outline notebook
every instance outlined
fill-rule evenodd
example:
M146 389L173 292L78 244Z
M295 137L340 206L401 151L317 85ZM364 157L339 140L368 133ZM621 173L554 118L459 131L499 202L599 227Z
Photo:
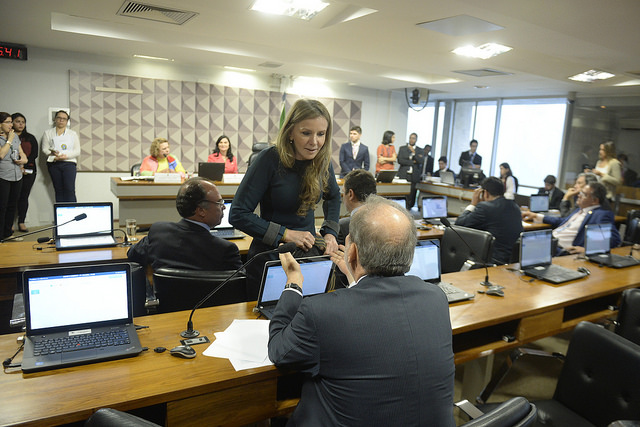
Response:
M225 167L225 163L216 163L200 162L198 166L198 176L201 177L207 178L213 181L222 181L224 173Z
M640 264L640 261L630 256L623 256L610 253L610 243L612 224L608 223L606 224L591 224L585 226L585 256L589 261L610 267L617 268L622 268Z
M391 183L396 175L397 171L393 170L383 170L378 172L376 176L376 181L382 183Z
M56 249L63 250L108 247L116 246L117 242L114 237L113 222L113 206L111 202L100 202L96 203L54 203L54 225L58 227L54 229Z
M219 237L227 240L240 239L244 238L245 234L237 230L229 223L228 216L232 206L232 202L225 201L225 215L221 219L221 223L209 232L214 236Z
M441 282L440 253L440 241L436 239L431 240L425 240L419 241L415 249L413 261L410 269L407 275L415 275L426 282L434 284L440 287L445 293L449 303L472 299L474 298L474 294L462 290L446 282Z
M429 223L439 223L439 218L447 217L448 211L448 204L446 196L437 196L433 197L424 197L422 200L422 213L424 222Z
M26 325L26 332L22 370L26 373L120 358L137 356L142 350L133 321L132 287L130 265L123 263L26 270L23 274L23 290Z
M530 211L537 213L541 213L549 211L549 196L542 194L534 194L530 196L529 207Z
M552 264L552 230L540 230L521 233L520 258L520 267L523 273L534 278L557 284L585 277L588 274Z
M268 319L272 319L274 310L287 282L286 275L281 265L279 260L267 262L264 267L256 309ZM329 289L334 265L328 256L321 256L297 259L300 264L302 274L304 278L303 289L303 296L306 297L327 292Z

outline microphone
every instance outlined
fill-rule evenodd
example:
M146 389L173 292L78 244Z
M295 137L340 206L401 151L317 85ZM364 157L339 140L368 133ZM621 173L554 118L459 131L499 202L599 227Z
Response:
M187 329L180 333L181 337L186 338L194 338L199 336L199 331L193 329L193 325L192 318L196 310L210 298L242 270L252 263L257 258L264 255L275 253L281 254L279 253L293 252L297 247L294 242L288 242L274 249L262 252L255 255L247 262L240 267L235 271L219 285L197 303L191 311L187 325Z
M460 239L468 248L472 257L478 259L477 255L471 247L461 235L454 229L449 221L446 217L442 217L440 220L442 224L446 227L450 228ZM485 270L485 277L484 281L480 282L480 284L487 287L496 286L501 286L491 283L489 280L489 274L487 264L483 263Z
M45 231L53 229L57 229L57 228L65 225L71 222L78 221L88 218L86 213L83 213L76 216L72 219L68 221L61 224L55 225L48 227L35 231L23 234L19 236L12 236L6 239L0 240L0 244L1 243L17 239L19 237L23 237L39 233ZM52 238L46 238L42 237L37 239L38 243L43 243L48 242Z

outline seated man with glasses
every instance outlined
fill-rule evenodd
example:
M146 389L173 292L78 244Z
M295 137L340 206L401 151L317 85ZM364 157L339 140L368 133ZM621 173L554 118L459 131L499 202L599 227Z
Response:
M154 270L163 267L198 270L211 270L216 271L238 269L242 264L238 247L232 242L211 235L210 229L218 225L223 217L225 206L218 190L211 180L199 176L185 181L179 190L176 199L176 208L182 219L178 222L157 222L151 226L148 235L128 251L128 259L145 266L151 265Z

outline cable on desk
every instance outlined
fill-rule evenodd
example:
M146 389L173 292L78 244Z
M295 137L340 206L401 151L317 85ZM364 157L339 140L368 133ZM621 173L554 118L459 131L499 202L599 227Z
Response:
M23 340L20 346L13 356L4 360L2 364L5 371L6 373L6 369L13 368L21 367L20 363L16 364L12 364L13 359L17 356L19 352L23 350L24 346L24 340Z

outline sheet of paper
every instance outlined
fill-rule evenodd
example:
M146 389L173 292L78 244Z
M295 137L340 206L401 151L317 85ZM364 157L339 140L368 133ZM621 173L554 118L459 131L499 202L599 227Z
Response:
M246 369L271 365L267 355L268 332L269 320L236 320L223 332L214 333L216 340L202 353L206 356L224 358L228 358L236 370Z

